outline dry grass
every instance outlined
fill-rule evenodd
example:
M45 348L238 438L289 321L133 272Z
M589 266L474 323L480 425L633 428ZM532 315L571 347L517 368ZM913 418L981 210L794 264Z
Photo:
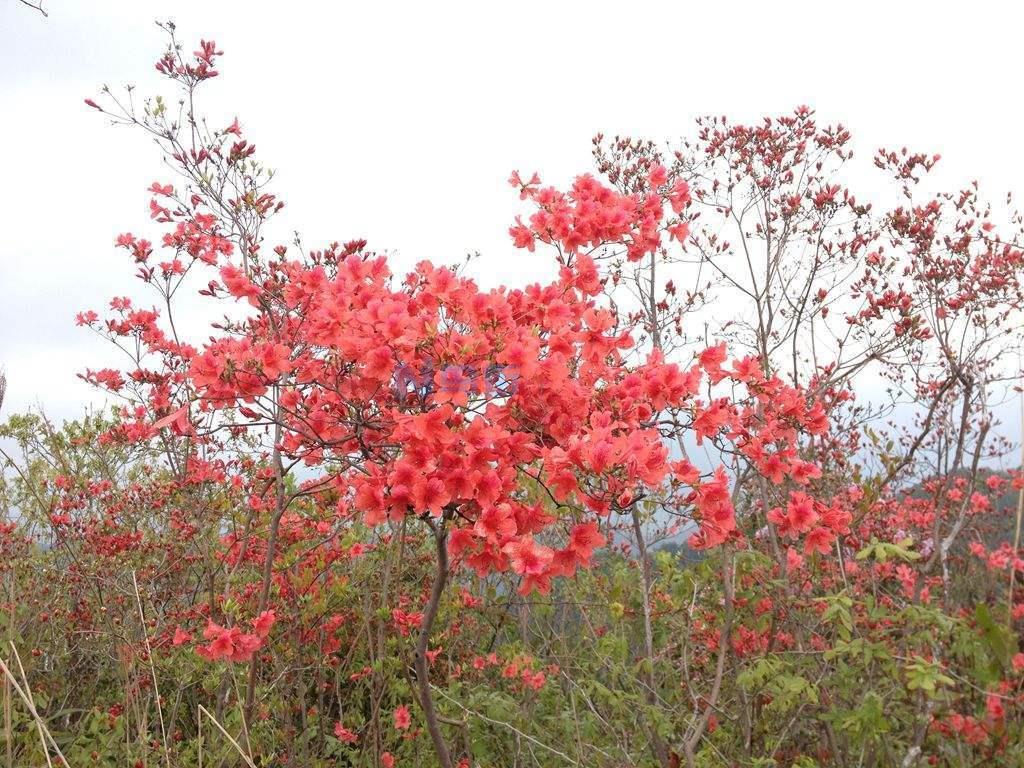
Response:
M36 710L30 687L15 644L11 642L10 646L13 652L21 678L21 685L4 659L0 658L0 669L4 674L6 679L25 704L37 727L47 765L51 768L53 764L50 755L49 744L65 768L70 768L70 766L50 732L45 723ZM13 734L8 734L9 744Z

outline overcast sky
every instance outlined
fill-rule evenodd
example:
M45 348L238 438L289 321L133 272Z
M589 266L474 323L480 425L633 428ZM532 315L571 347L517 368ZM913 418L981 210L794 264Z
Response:
M423 258L451 262L478 250L485 283L520 283L539 276L539 262L512 248L505 233L520 204L506 180L511 170L534 171L560 186L590 166L590 136L599 131L671 139L690 133L694 117L711 112L746 121L809 103L823 122L844 122L852 131L860 165L867 170L878 145L910 147L943 154L943 172L951 185L978 177L994 198L1023 187L1020 16L1008 2L938 3L633 2L399 3L45 0L48 19L14 0L0 0L0 362L10 378L6 413L41 404L55 417L74 416L98 396L75 376L81 369L118 363L107 345L72 323L78 309L102 308L111 295L146 296L125 254L112 246L122 230L157 239L147 217L149 182L168 179L155 148L138 133L111 126L82 102L104 84L136 83L140 94L167 92L152 69L165 41L153 20L173 18L185 43L212 37L226 53L207 97L223 115L236 116L266 162L279 171L275 190L289 202L286 225L300 231L307 244L364 237L378 250L392 249L402 266Z

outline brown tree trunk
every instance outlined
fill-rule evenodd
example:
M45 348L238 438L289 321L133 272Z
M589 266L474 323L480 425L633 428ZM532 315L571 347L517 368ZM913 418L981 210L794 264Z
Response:
M436 571L429 602L426 607L417 643L414 664L419 690L419 697L429 733L441 768L453 768L451 756L440 727L440 720L436 710L430 688L427 652L431 633L448 577L447 534L443 518L437 526L432 525L436 548Z

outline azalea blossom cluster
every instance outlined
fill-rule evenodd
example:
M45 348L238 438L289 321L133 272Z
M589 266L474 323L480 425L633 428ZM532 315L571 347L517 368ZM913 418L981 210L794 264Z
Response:
M155 312L139 313L124 299L114 305L127 319L109 321L104 330L114 338L129 336L173 364L163 379L140 368L128 375L150 386L148 400L154 411L166 411L171 380L194 392L196 412L211 416L229 407L253 423L278 422L282 454L306 463L351 466L325 479L340 496L339 512L355 508L370 526L411 515L451 520L449 551L481 574L511 569L523 579L523 590L548 591L551 577L573 575L604 539L594 518L624 510L672 477L692 487L688 502L702 527L692 545L706 547L724 543L736 530L726 474L721 468L705 479L689 461L673 462L660 432L651 425L659 412L671 411L699 440L725 438L774 485L785 477L805 487L821 470L798 456L799 435L822 435L829 427L823 408L748 357L727 367L725 343L705 349L687 371L653 353L641 366L628 366L623 354L634 342L613 313L595 301L601 288L593 258L577 253L552 285L481 292L471 280L424 261L396 287L384 259L365 253L359 243L317 254L312 264L288 259L283 253L265 265L254 262L250 278L225 259L233 253L198 197L173 212L161 208L177 230L202 231L213 246L165 239L177 258L218 267L226 292L262 310L255 317L199 350L172 340L158 329ZM592 179L574 188L588 191L573 218L605 217L597 201L618 207L613 230L581 222L576 229L548 227L544 236L573 254L583 242L578 231L599 232L604 236L656 242L656 232L644 228L656 203L681 210L685 196L678 184L661 194L664 172L656 169L646 203L628 207ZM811 533L809 548L824 551L844 525L842 513L817 513L810 498L790 501L791 518L769 515L784 535ZM547 488L555 502L577 510L568 546L557 551L534 539L556 521L540 503L526 503L522 493L524 477ZM402 371L438 366L438 389L397 387ZM750 402L696 397L701 386L725 382L746 387ZM153 423L191 434L185 405ZM481 376L470 387L461 372L494 364L501 365L501 382ZM124 380L104 372L88 375L93 382L120 392ZM84 312L79 321L95 325L95 315Z

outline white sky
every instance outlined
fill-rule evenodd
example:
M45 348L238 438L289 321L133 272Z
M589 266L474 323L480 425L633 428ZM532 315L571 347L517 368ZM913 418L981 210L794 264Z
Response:
M577 173L591 170L590 137L598 131L671 139L692 133L692 118L708 112L746 121L809 103L823 122L843 122L852 130L861 168L880 144L940 152L950 185L978 177L994 199L1023 186L1024 157L1019 148L1024 105L1019 97L1021 12L1011 3L675 3L618 2L384 3L47 0L48 19L13 0L0 0L0 363L9 375L6 413L41 404L55 417L73 416L98 396L74 375L85 368L118 363L107 345L72 323L76 310L103 307L111 295L146 296L125 253L112 248L116 234L128 230L155 240L159 230L148 225L148 183L171 178L142 134L111 126L82 103L103 84L137 83L140 95L163 90L152 67L165 42L153 21L172 13L184 43L212 37L226 53L207 100L229 119L236 114L264 160L280 172L274 190L288 201L287 227L300 230L307 245L366 236L375 249L394 249L402 266L423 258L450 262L479 249L484 283L521 283L539 276L544 261L513 249L505 232L521 205L506 180L511 170L540 171L545 180L563 185Z

